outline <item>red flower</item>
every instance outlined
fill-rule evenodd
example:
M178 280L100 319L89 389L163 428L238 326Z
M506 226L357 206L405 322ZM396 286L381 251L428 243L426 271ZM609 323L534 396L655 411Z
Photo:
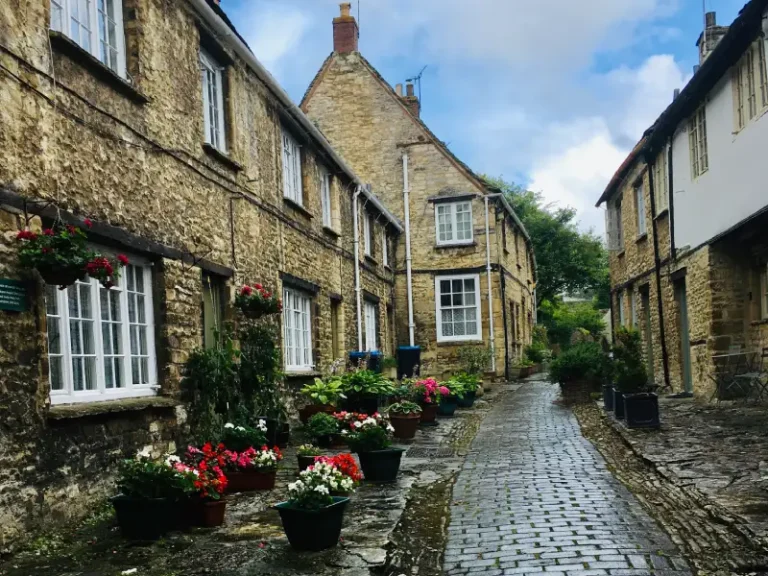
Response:
M54 236L55 233L54 233L53 229L49 228L47 228L43 230L43 234L47 236Z
M263 286L261 284L257 283L252 286L257 290L262 290Z
M47 247L43 247L42 249L42 253L47 254L52 253L53 251L51 248Z
M241 296L251 296L252 292L252 288L250 286L246 285L242 287L240 292Z
M67 229L70 234L76 234L77 230L77 228L72 225L67 225Z
M92 222L90 219L86 218L85 218L83 222L83 223L86 227L90 229L92 226Z
M118 254L117 257L118 262L123 266L127 266L129 262L128 258L123 254Z
M31 231L27 230L23 230L18 232L17 237L18 240L36 240L38 235Z

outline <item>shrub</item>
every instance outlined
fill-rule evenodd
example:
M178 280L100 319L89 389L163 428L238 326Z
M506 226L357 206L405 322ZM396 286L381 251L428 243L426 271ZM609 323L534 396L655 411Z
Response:
M547 347L541 343L534 342L531 346L526 347L525 351L525 355L529 360L535 364L543 363L546 359L548 351Z
M621 393L636 393L649 389L648 377L643 357L640 333L636 330L621 328L616 332L616 344L613 348L616 386Z
M330 415L325 413L319 413L312 416L308 421L306 427L307 434L314 440L330 436L339 433L339 427L337 419Z
M605 378L608 364L608 359L598 343L585 342L574 346L564 352L551 363L549 373L552 380L559 383L567 383L585 379L601 381Z
M464 346L458 349L458 360L465 372L469 374L482 374L487 368L491 358L491 349L479 346Z

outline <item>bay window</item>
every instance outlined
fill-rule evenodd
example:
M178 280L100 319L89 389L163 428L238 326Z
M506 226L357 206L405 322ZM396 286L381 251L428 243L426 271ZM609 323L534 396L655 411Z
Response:
M107 289L96 280L88 278L62 290L46 285L46 303L51 399L52 404L84 402L150 395L154 394L157 383L154 338L154 326L151 284L151 269L147 266L131 264L124 268L116 286Z
M311 371L314 367L312 351L311 320L311 297L305 293L291 288L285 288L283 292L283 308L285 355L285 366L287 370L296 371Z
M462 275L458 276L442 276L436 277L435 282L437 325L437 342L450 341L481 340L480 298L479 289L479 275Z

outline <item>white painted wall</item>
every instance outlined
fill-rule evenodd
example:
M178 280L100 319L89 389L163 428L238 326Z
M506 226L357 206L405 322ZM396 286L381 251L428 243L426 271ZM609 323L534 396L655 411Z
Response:
M768 108L758 112L757 116L737 134L734 116L734 99L731 70L708 95L706 107L709 170L692 181L687 121L680 125L673 139L674 182L673 187L675 245L679 249L686 246L694 248L727 230L768 205ZM759 83L757 88L758 107L760 103Z

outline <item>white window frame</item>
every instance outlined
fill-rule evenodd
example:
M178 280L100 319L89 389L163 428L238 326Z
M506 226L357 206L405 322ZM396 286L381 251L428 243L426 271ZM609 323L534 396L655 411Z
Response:
M626 325L625 299L625 294L623 290L620 290L617 295L617 300L619 308L619 325L624 328Z
M223 153L227 153L225 116L224 109L224 93L223 74L226 68L221 65L201 47L199 56L201 71L201 82L203 98L203 109L205 142Z
M373 238L373 228L372 215L364 211L363 214L363 228L364 250L364 256L372 257Z
M364 319L365 351L377 351L377 324L378 306L371 301L365 300L364 303Z
M388 268L389 264L389 240L388 235L386 229L382 230L382 265Z
M636 214L637 234L639 238L647 234L647 221L646 216L644 191L645 189L644 182L640 181L634 188Z
M113 17L100 11L97 0L50 0L51 11L50 26L51 30L61 32L122 78L126 78L126 59L122 0L104 0L106 8L111 1ZM101 30L108 31L110 22L114 29L114 36L112 40L102 37ZM114 54L106 58L101 49L102 44L106 44L108 48L114 50ZM79 29L86 30L88 41L87 45L80 34ZM106 24L102 27L99 20L106 20ZM80 18L81 11L85 11L85 18Z
M312 297L308 294L290 287L283 287L283 317L284 339L284 363L287 371L296 372L308 372L314 369L312 342L312 318L311 313Z
M474 240L474 233L472 203L471 201L460 201L458 202L441 202L435 203L435 228L437 245L462 245L471 244ZM459 209L468 208L468 210L461 210L462 215L468 213L470 226L469 231L469 237L459 238L458 223L458 217ZM447 236L441 238L441 225L447 232Z
M128 268L123 268L118 283L109 292L117 295L121 321L116 322L105 316L101 304L101 291L107 291L97 280L89 278L63 290L50 286L46 287L46 297L55 299L56 314L47 314L48 331L50 336L50 322L58 320L59 353L51 353L49 343L49 382L53 383L51 358L61 358L60 369L63 388L59 390L50 389L51 404L83 403L155 395L158 387L157 374L152 293L151 266L135 257L130 257L131 270L141 274L143 286L142 292L128 290ZM81 310L76 317L70 313L68 297L72 290L86 290L91 312L92 331L93 351L86 354L81 343L82 354L77 354L72 347L72 334L71 322L77 323ZM94 358L95 389L74 391L73 357ZM106 387L105 366L110 358L122 358L122 367L120 371L123 388ZM122 354L106 354L104 337L108 325L112 331L117 325ZM138 296L144 296L144 322L140 322L139 308L135 308L134 321L129 317L129 298L138 304ZM141 360L146 359L146 383L133 384L133 359L138 361L137 367L141 373L145 367ZM145 354L140 349L134 354L132 341L139 345L138 331L142 328L145 332ZM134 327L137 331L135 341L130 337ZM45 307L50 312L50 300ZM78 337L82 338L82 332L78 330ZM84 302L78 299L78 307ZM112 363L113 372L116 364Z
M480 292L480 278L478 274L471 274L467 275L457 275L435 276L435 295L436 317L437 339L438 342L482 341L482 326ZM444 336L442 328L442 310L441 299L442 293L440 289L440 285L441 281L452 281L459 281L474 280L474 290L476 326L475 334L468 335L450 336ZM472 306L461 305L456 308L470 309ZM450 308L454 308L453 303Z
M299 206L303 206L302 172L301 171L301 147L292 135L284 128L282 130L282 153L283 175L283 187L284 197L289 199Z
M327 168L320 166L320 194L323 222L323 226L331 229L333 224L332 219L331 179L331 176Z
M668 186L667 157L667 149L665 145L660 153L654 166L654 186L656 214L657 216L669 208Z
M692 178L695 179L708 171L708 146L706 128L706 103L700 106L693 114L689 120L688 124L689 138L689 148Z

